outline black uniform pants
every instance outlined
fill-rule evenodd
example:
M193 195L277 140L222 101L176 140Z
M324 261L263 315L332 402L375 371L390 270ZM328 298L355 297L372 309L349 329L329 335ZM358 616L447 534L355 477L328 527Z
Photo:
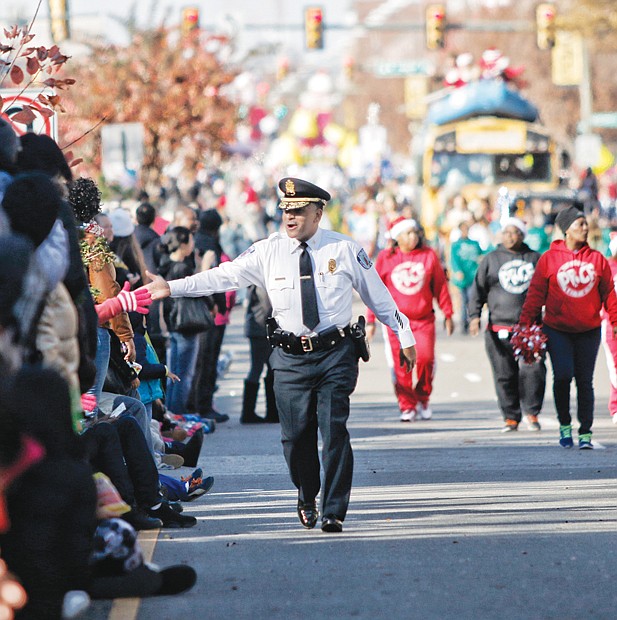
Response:
M274 348L269 362L274 372L274 389L280 418L283 449L293 483L298 488L300 501L309 502L316 497L320 489L320 469L317 432L318 428L322 438L322 459L324 472L321 511L323 515L345 519L350 496L353 471L353 457L349 434L346 425L349 414L350 396L355 388L358 375L358 362L351 338L345 338L334 349L298 355L287 354L280 348Z
M500 409L505 419L521 422L522 411L526 414L538 415L541 411L545 392L546 374L546 368L544 360L531 364L527 364L514 358L512 347L508 339L500 339L497 333L492 331L485 331L485 346L492 369L495 388Z

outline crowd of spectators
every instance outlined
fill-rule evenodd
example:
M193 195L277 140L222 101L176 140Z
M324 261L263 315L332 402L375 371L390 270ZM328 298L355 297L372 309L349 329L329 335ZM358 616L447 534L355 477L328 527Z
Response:
M13 606L18 617L37 619L73 617L89 605L89 599L179 593L194 586L196 571L185 565L161 568L144 562L135 530L161 528L185 528L197 525L197 518L182 513L182 501L193 501L211 488L214 481L197 468L181 479L163 474L162 469L181 464L195 468L207 426L167 411L162 380L176 381L179 377L156 356L144 317L152 300L147 293L130 291L147 280L147 267L129 212L101 213L101 194L93 179L74 178L59 146L48 136L31 134L18 137L7 123L0 121L0 365L3 381L0 390L0 549L3 560L0 578L14 595L0 601L3 612Z

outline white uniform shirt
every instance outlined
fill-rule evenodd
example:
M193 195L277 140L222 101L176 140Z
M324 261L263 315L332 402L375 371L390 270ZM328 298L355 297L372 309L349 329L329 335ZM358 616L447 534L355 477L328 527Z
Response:
M365 305L372 309L379 320L390 327L396 333L403 348L416 344L406 316L400 312L364 250L350 238L342 234L320 228L308 242L314 273L320 321L314 331L318 333L334 326L343 328L352 322L352 288L357 291ZM273 309L273 315L281 329L292 332L298 336L313 334L302 322L299 270L300 242L277 232L267 239L257 242L233 261L224 263L217 267L182 279L168 282L172 297L196 297L239 288L254 284L267 290Z

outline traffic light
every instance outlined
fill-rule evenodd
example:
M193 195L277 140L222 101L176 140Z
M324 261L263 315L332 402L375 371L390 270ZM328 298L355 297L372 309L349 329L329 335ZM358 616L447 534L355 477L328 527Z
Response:
M187 7L182 10L182 34L187 35L191 32L199 29L199 8L195 7Z
M443 48L445 44L446 11L444 4L430 4L426 10L426 45L428 49L436 49Z
M555 30L556 8L554 4L550 3L541 3L536 8L536 23L537 45L540 50L547 50L553 48L555 44Z
M321 50L324 46L323 33L323 10L319 7L310 7L305 9L305 40L306 48L310 50L315 49Z

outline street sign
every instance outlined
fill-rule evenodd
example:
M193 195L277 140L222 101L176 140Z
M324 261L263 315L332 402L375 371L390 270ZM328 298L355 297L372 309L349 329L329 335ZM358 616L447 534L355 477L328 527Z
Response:
M575 86L581 84L583 77L584 69L583 60L584 56L583 43L583 39L580 33L567 31L557 31L555 39L555 44L552 50L552 80L555 85L560 86Z
M421 60L415 61L378 61L371 64L369 68L376 76L385 78L392 77L402 77L416 75L432 75L434 72L434 67L429 61Z
M428 93L428 80L427 76L409 76L405 78L404 92L405 96L405 111L407 118L415 120L421 120L426 116L427 108L426 97Z
M590 122L592 126L602 128L617 128L617 112L599 112L591 115Z
M29 132L48 135L57 141L57 113L46 117L47 109L35 98L41 93L40 89L22 91L19 89L0 89L0 95L3 99L3 103L0 111L0 116L10 123L17 135L22 135ZM28 106L34 110L35 118L31 123L25 124L15 120L15 116L24 110L24 106ZM42 93L48 96L53 93L50 88ZM42 115L39 110L46 110Z
M107 182L116 182L125 187L132 187L136 186L144 155L144 128L142 123L113 123L103 126L101 134L102 142L102 171Z
M600 159L602 147L602 141L600 136L595 134L583 134L576 137L575 142L575 163L578 167L583 168L592 167L596 166Z

